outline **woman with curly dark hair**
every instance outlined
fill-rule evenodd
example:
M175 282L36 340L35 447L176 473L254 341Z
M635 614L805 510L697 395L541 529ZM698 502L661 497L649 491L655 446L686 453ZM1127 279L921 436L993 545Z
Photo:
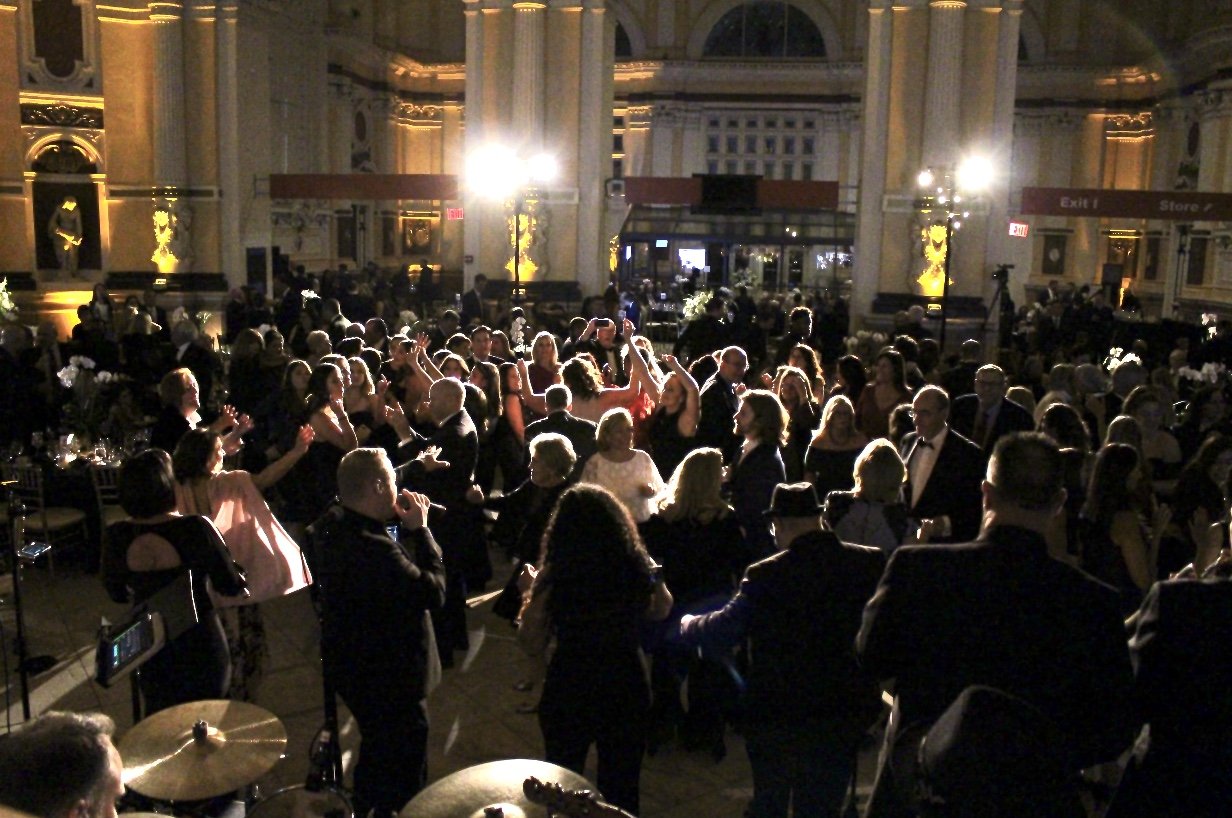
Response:
M539 722L544 739L546 760L581 773L591 744L598 745L597 785L611 803L636 815L639 811L638 789L650 696L640 657L639 633L643 620L662 620L671 609L672 599L624 507L609 492L597 486L579 485L563 493L544 536L544 552L540 569L527 568L522 577L529 590L522 611L518 642L532 655L542 654L550 638L556 642L539 705Z
M887 347L878 353L873 368L873 381L865 386L856 402L857 426L869 439L887 436L889 416L898 404L911 402L911 392L906 383L905 364L903 356L895 350Z
M841 394L847 397L853 405L857 402L867 383L867 374L861 360L855 355L848 354L839 358L835 366L835 381L830 390L830 395Z

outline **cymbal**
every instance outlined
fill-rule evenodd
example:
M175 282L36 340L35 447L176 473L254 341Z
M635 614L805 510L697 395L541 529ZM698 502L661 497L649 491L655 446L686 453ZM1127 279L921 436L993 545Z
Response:
M203 700L175 706L152 715L132 727L116 745L124 762L124 783L144 796L167 801L199 800L225 794L251 783L271 769L282 756L287 742L286 731L279 719L267 710L245 702L225 700Z
M528 800L523 790L524 779L532 776L544 781L560 784L568 789L594 789L584 777L567 769L543 761L526 759L510 759L477 765L458 771L435 782L421 791L401 811L398 818L483 818L485 807L496 806L503 807L503 818L546 818L548 811Z

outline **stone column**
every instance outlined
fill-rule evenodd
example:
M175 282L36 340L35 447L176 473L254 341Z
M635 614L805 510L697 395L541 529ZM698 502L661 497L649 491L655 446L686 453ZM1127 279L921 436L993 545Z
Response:
M465 92L463 113L465 130L465 154L469 155L482 145L484 136L483 119L485 31L482 0L464 0L465 34ZM480 202L472 202L467 198L466 218L463 224L464 288L469 286L478 269L483 244L482 239L485 227L485 208ZM462 177L465 186L466 158L464 154L456 170Z
M864 100L861 128L861 187L857 214L856 239L851 310L852 315L861 317L869 315L880 284L881 266L881 246L884 220L883 203L886 187L886 151L891 65L893 15L892 0L870 0Z
M1009 197L1012 178L1014 113L1018 57L1018 44L1023 1L1019 0L1003 0L998 20L997 71L991 133L990 155L996 172L986 194L989 205L986 233L986 266L999 263L1014 263L1008 246L1009 239L1006 226L1009 213ZM1011 293L1019 291L1030 271L1024 268L1016 268L1010 275L1017 280L1010 288ZM986 277L984 287L985 303L995 294L995 283ZM995 323L999 323L1000 312L994 304L992 314L999 317Z
M215 31L216 99L216 122L218 145L218 186L221 194L220 203L219 256L231 287L246 283L246 265L242 240L239 156L239 107L237 63L237 2L218 3L214 26ZM267 264L267 275L271 269Z
M156 186L177 188L187 185L186 138L185 129L183 38L183 5L178 2L151 2L149 6L149 14L154 30L154 165Z
M606 278L607 269L603 252L608 237L602 235L602 218L605 192L602 181L610 175L611 109L610 97L604 93L611 70L610 62L600 57L608 51L607 18L604 0L583 0L581 11L581 56L579 94L578 162L577 175L579 193L576 234L576 268L579 278L592 277L583 285L587 292L596 292Z
M961 108L960 104L963 58L963 26L966 3L962 0L931 0L930 5L928 55L928 72L925 99L925 111L923 157L925 164L935 166L950 164L957 159L953 152L959 141Z
M544 102L543 98L544 78L544 50L545 4L541 2L514 2L513 104L512 121L514 134L522 140L527 149L535 150L542 146Z

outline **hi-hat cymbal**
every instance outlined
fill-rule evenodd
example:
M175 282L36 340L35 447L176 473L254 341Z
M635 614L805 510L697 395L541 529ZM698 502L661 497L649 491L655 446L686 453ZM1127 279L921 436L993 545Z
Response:
M548 810L529 801L522 788L525 780L532 776L541 780L560 784L567 789L589 789L593 786L583 777L567 769L543 761L526 759L510 759L477 765L453 773L423 789L400 811L400 818L483 818L486 807L501 806L503 818L546 818Z
M277 717L262 708L245 702L225 700L204 700L180 705L158 712L133 726L117 744L124 763L124 783L145 796L166 801L199 800L225 794L251 783L270 770L282 756L287 740L285 728Z

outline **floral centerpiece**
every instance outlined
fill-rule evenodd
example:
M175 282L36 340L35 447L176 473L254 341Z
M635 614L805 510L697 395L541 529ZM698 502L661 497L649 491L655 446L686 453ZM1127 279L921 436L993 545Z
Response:
M99 429L107 416L109 401L101 399L108 387L118 382L118 376L106 370L95 371L96 365L94 360L86 356L71 356L68 365L57 372L58 381L68 392L69 398L62 408L62 423L66 431L91 440L97 439Z
M860 330L853 335L846 338L844 342L848 353L859 357L861 361L866 363L874 360L876 356L887 343L887 337L884 333L865 330Z
M1199 371L1189 367L1182 367L1176 372L1179 376L1193 382L1197 385L1217 385L1227 376L1227 368L1225 364L1212 362L1206 362Z

